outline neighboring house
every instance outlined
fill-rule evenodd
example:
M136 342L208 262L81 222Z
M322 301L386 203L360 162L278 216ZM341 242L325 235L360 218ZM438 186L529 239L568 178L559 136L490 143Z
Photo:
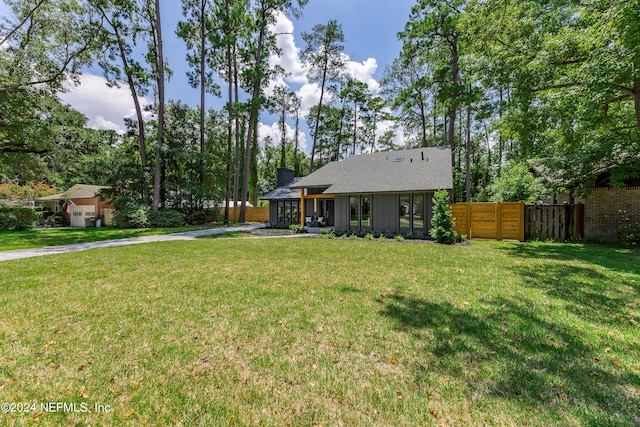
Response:
M235 201L230 201L229 204L230 208L240 207L241 206L241 202L239 201L233 202ZM222 201L220 205L222 209L226 207L226 201ZM253 207L253 205L249 202L247 200L246 205L246 207Z
M442 189L449 190L453 189L452 176L451 153L450 147L429 147L351 156L340 162L331 162L308 176L288 182L264 197L273 205L270 218L276 224L290 222L295 223L298 217L301 225L312 226L326 226L341 230L427 233L431 226L433 192Z
M554 194L549 202L556 204L569 204L580 203L584 204L584 238L588 240L607 241L613 241L617 239L617 230L623 221L640 223L640 178L629 178L612 187L612 176L617 168L624 165L628 166L638 162L637 157L629 159L622 159L619 165L608 166L596 168L591 176L587 176L587 181L593 184L589 187L578 188L575 182L562 183L562 187L567 191ZM559 186L558 182L551 179L547 170L535 162L532 170L536 176L542 177L546 182Z
M110 225L113 208L110 201L100 198L98 195L100 191L109 187L83 184L76 184L64 192L59 194L34 199L41 204L46 210L55 214L64 211L68 205L73 206L69 213L70 222L70 226L75 227L85 227L95 225L95 220L100 219L106 225Z
M600 173L595 177L594 186L587 189L584 193L585 216L584 221L585 239L604 241L612 241L617 239L617 231L622 222L631 222L640 223L640 179L635 178L624 180L624 187L611 187L611 174L613 168Z

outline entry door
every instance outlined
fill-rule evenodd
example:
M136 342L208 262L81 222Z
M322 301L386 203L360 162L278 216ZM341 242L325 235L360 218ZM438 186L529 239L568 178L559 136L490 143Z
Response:
M318 205L319 213L318 211L318 216L323 216L327 222L327 226L334 226L334 204L335 206L334 200L320 199Z

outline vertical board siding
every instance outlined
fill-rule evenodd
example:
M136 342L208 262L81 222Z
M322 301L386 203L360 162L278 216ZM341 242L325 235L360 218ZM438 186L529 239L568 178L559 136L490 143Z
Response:
M335 230L348 230L349 224L349 200L348 196L339 195L335 197L334 213L335 221Z

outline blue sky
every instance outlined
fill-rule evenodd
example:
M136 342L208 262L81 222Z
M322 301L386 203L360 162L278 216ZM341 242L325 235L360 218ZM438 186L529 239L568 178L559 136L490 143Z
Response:
M300 33L310 31L314 25L336 19L342 26L345 37L344 52L350 59L348 67L353 76L367 83L372 91L376 93L378 81L382 78L385 68L397 56L400 49L397 33L403 29L415 0L310 0L300 19L281 17L277 24L279 30L293 31L293 36L281 36L279 42L284 52L282 57L270 59L284 66L292 75L287 78L279 78L271 84L285 83L303 99L303 110L317 102L318 88L305 82L305 70L298 58L298 50L305 47ZM123 116L133 117L133 104L126 89L108 89L98 68L89 68L85 74L80 87L72 89L60 98L86 115L91 127L123 130ZM184 43L175 36L175 29L181 17L180 1L162 1L163 28L165 39L165 55L174 74L167 87L167 99L180 100L194 107L199 103L198 91L188 85L185 73L187 69L185 62L186 49ZM263 113L260 128L261 139L270 135L275 141L279 140L279 133L275 124L276 118ZM223 104L222 100L209 96L206 101L208 107L220 108ZM0 14L8 14L6 5L0 3Z

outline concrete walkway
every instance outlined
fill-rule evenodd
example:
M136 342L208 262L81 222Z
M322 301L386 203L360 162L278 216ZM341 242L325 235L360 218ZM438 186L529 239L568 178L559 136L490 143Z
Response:
M199 230L170 234L118 239L83 243L38 248L0 252L0 262L10 260L80 251L92 249L131 245L144 243L183 240L192 240L200 236L216 234L225 232L248 231L264 227L264 224L249 224L243 225Z

